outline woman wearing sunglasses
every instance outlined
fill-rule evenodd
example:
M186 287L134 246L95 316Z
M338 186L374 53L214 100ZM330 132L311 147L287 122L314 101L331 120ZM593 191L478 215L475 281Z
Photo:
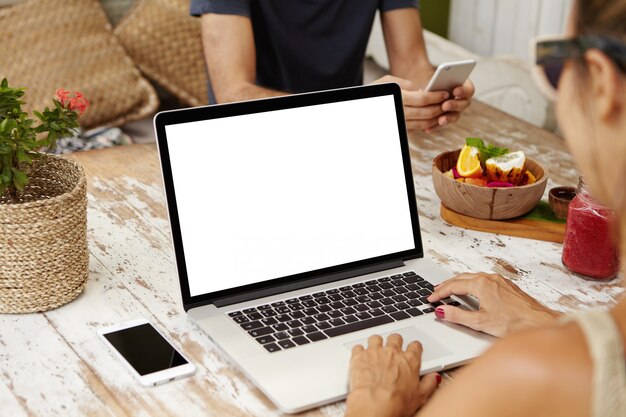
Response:
M460 324L498 336L506 336L481 357L460 371L455 381L434 393L440 379L435 373L419 378L421 346L415 341L402 351L402 338L398 335L388 336L385 346L379 336L370 337L367 350L360 346L354 347L350 370L350 392L348 396L346 416L402 417L407 416L452 416L458 417L561 416L626 417L626 297L607 312L586 312L575 316L561 317L500 276L484 274L462 274L438 286L430 299L434 301L454 295L470 294L480 300L480 311L470 312L446 305L437 309L439 319ZM573 6L566 38L536 41L534 50L540 87L557 100L557 118L569 147L595 196L616 212L616 235L620 238L622 267L626 263L626 0L577 0Z

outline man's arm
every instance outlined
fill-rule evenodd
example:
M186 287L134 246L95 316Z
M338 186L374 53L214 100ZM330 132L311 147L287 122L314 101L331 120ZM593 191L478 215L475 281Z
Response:
M215 98L218 103L246 100L288 94L282 92L261 87L255 84L256 74L256 55L252 25L248 17L236 15L207 13L202 15L201 21L204 52L213 91Z
M420 13L417 9L409 8L403 8L382 13L381 18L384 36L390 67L390 75L416 82L418 88L424 88L433 74L435 69L428 59L422 28Z
M468 79L463 86L456 87L453 91L453 99L436 101L431 93L422 91L434 72L434 68L428 59L421 21L420 12L414 8L401 8L382 13L381 19L390 66L391 75L414 82L417 91L412 94L403 92L403 96L416 95L423 95L422 102L429 105L415 107L406 105L407 100L405 100L405 113L408 128L419 129L430 131L434 128L455 122L459 119L460 113L470 105L470 100L474 93L474 86Z

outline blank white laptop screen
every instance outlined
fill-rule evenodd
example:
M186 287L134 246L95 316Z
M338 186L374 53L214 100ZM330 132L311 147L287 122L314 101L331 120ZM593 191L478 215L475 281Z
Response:
M403 251L415 249L393 94L376 97L170 125L165 126L190 292L194 296Z

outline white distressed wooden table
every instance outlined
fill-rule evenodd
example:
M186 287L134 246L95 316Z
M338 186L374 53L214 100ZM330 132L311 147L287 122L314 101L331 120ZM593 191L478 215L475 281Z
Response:
M70 304L44 314L0 315L0 417L36 416L274 416L280 413L222 354L194 323L186 317L180 302L157 153L154 145L133 145L113 149L80 153L72 156L82 163L87 172L89 191L88 231L90 247L90 278L84 293ZM567 272L561 264L561 245L557 244L465 230L445 224L439 217L439 201L433 189L431 178L431 161L437 153L462 146L465 136L477 136L497 144L523 150L549 167L552 177L548 188L557 184L575 184L578 175L561 139L480 103L476 102L459 123L441 130L430 136L418 133L411 138L411 153L425 254L454 273L468 270L500 273L551 307L563 310L583 309L611 304L622 293L621 278L602 283L584 280ZM192 377L155 387L143 388L109 352L96 336L96 328L144 316L157 324L197 366L197 373ZM337 416L343 414L343 402L307 413L311 415Z

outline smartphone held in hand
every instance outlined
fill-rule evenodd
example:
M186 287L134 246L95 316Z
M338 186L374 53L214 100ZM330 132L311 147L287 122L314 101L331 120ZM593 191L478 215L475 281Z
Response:
M443 63L438 66L434 74L425 89L425 91L446 91L451 92L455 87L462 86L469 76L476 64L476 60L462 60L464 61L459 61Z

